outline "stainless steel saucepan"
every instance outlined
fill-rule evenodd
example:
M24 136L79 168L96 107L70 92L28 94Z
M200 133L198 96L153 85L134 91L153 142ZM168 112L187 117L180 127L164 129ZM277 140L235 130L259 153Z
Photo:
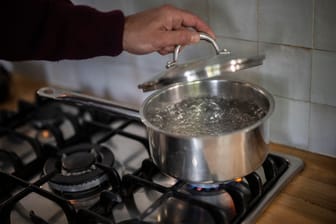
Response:
M42 96L59 100L98 108L118 113L122 113L133 118L140 119L147 126L151 157L155 164L159 167L161 171L180 179L191 182L219 182L243 176L255 170L261 165L268 153L268 120L273 111L274 103L272 96L267 91L248 83L238 81L222 80L204 80L198 81L181 83L165 87L148 97L144 102L140 109L140 113L135 109L125 107L114 102L104 100L68 91L47 87L38 90L38 94ZM188 136L175 133L169 132L156 126L149 122L148 112L155 108L162 107L200 96L220 97L230 99L235 99L251 101L268 109L267 113L261 120L249 126L231 133L227 133L215 136Z
M139 110L115 102L52 87L44 87L37 91L38 95L53 99L97 108L128 116L136 119L140 119L147 128L151 159L159 168L163 172L182 180L197 183L212 183L221 182L244 176L259 168L268 154L269 132L268 124L269 118L274 109L274 100L271 94L264 89L253 84L241 81L205 79L194 81L186 81L168 85L161 88L160 80L169 81L166 77L162 77L153 82L148 82L141 86L147 89L152 89L151 83L155 86L160 86L160 89L156 91L145 100ZM221 133L214 135L195 135L181 134L165 129L153 124L150 119L153 114L153 110L170 105L178 103L184 100L191 100L197 97L214 97L226 99L235 99L243 101L252 102L261 107L267 109L265 115L254 123L242 128L229 132ZM199 75L201 70L195 72L194 68L194 75ZM179 76L185 73L180 71ZM212 70L208 68L201 71ZM221 62L220 66L226 64ZM250 63L252 60L245 60ZM241 62L243 59L237 59Z

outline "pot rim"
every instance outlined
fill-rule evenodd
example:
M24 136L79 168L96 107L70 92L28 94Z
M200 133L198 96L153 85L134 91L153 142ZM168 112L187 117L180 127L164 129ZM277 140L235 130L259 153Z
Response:
M145 99L141 105L139 111L141 120L146 127L152 129L157 132L159 132L165 135L174 137L191 139L189 138L216 138L220 136L226 136L231 135L242 132L248 132L258 127L268 119L274 112L275 104L274 98L271 93L264 88L258 85L254 84L250 82L230 79L207 79L205 80L187 81L168 85L156 91ZM266 97L269 103L269 108L266 115L260 119L256 122L246 127L229 132L220 133L216 135L194 135L196 136L191 135L174 133L161 129L154 125L145 118L145 110L151 100L164 92L168 91L171 89L177 88L182 86L191 85L196 83L200 83L202 82L229 82L238 83L242 85L250 87L254 89L259 92Z

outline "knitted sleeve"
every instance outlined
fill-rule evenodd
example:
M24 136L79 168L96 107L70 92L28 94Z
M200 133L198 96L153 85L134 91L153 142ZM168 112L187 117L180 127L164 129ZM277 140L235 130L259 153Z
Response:
M69 0L3 0L0 9L0 59L13 61L28 60L48 60L52 61L66 59L83 59L98 56L116 56L122 52L122 41L124 22L125 18L122 12L118 10L107 12L101 12L91 7L75 5Z

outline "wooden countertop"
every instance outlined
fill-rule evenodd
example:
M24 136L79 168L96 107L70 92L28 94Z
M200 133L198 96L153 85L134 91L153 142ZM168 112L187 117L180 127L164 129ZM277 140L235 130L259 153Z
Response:
M273 201L257 221L257 224L282 223L290 224L291 223L295 224L318 223L336 223L336 159L316 154L302 150L276 144L271 144L271 151L284 153L299 157L305 162L305 169L291 181ZM11 97L6 103L0 103L0 109L12 109L16 108L17 100L22 99L30 101L34 100L35 91L40 87L45 86L45 82L38 81L29 79L19 75L14 75L12 81L12 90Z
M291 181L280 194L271 204L257 222L258 224L275 223L299 223L303 224L310 223L335 223L336 219L336 159L311 153L309 152L285 146L275 144L271 144L271 150L288 154L301 158L305 164L304 170Z

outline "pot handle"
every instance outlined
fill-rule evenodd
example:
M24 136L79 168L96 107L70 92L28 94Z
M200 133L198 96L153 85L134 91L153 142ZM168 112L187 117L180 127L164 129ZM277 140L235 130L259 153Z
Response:
M228 55L231 53L226 49L220 49L216 41L207 34L205 33L199 33L200 37L200 40L204 40L208 42L215 48L217 56L218 55ZM169 68L173 66L177 63L180 50L182 46L181 45L177 45L173 53L173 60L168 62L166 66L166 68Z
M138 108L135 108L128 105L118 103L114 101L111 101L75 92L58 88L52 87L44 87L37 90L37 95L51 99L74 104L91 107L98 109L103 109L103 110L119 114L128 118L139 120L141 121L141 117Z

